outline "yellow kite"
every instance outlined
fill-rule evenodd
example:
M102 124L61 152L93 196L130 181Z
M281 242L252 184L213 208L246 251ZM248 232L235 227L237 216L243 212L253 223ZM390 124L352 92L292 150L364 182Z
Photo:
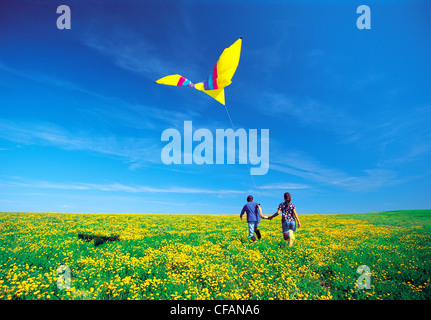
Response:
M225 106L225 101L224 88L231 84L231 80L238 66L241 52L242 38L237 39L230 47L224 49L219 59L208 78L205 81L194 84L186 78L177 74L164 77L154 82L161 84L186 87L193 87L198 90L202 91L209 95Z

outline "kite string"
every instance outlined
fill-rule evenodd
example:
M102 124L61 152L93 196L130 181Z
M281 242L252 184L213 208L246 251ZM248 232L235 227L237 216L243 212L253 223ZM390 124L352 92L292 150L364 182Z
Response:
M235 132L235 128L230 115L228 110L226 106L224 106L230 121L232 127Z
M232 127L233 131L235 132L236 130L228 110L225 104L224 106L226 111ZM255 187L256 189L257 187L257 186L253 177L251 174L251 170L247 160L246 158L246 162L249 172L251 178Z

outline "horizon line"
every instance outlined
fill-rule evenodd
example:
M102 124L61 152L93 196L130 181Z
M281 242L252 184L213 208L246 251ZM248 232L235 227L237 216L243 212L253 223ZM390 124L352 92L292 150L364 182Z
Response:
M91 214L98 215L174 215L178 216L185 215L189 216L194 215L219 216L224 216L228 215L231 216L240 215L235 213L227 214L222 214L200 213L136 213L104 212L60 212L62 211L56 212L48 212L20 211L0 211L0 214L14 213L19 214L84 214L93 215ZM392 212L415 211L431 211L431 209L404 209L400 210L389 210L383 211L361 212L357 212L335 213L303 213L298 215L302 216L307 215L341 215L346 214L350 215L359 214L366 214L387 213Z

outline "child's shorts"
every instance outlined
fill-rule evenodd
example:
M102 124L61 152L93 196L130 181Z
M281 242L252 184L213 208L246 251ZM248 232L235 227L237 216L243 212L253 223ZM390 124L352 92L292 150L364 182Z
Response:
M282 222L282 232L287 234L290 229L294 232L296 232L296 222L294 221L284 221L286 222Z

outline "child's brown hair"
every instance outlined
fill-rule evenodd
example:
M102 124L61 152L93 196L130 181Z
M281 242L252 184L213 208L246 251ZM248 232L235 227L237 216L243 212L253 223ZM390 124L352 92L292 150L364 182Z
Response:
M284 192L284 198L287 204L290 204L291 200L291 196L290 193L286 192L285 194Z

